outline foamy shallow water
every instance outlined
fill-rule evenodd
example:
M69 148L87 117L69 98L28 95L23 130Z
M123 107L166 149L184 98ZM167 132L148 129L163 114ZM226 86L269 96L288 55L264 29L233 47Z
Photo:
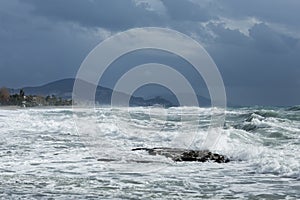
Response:
M143 146L161 146L184 145L185 137L180 138L179 144L174 144L174 139L179 135L187 136L197 130L197 134L190 148L200 148L209 127L211 109L207 108L145 108L141 107L128 110L124 108L97 108L92 116L83 110L74 114L70 108L0 110L0 197L7 199L29 198L46 199L103 199L107 198L120 199L137 198L178 199L217 198L290 199L300 199L300 109L272 108L250 108L228 109L226 122L218 145L213 147L214 151L230 156L233 161L225 164L209 163L175 163L163 157L157 156L150 156L142 152L132 152L131 148ZM195 115L201 123L195 123ZM87 134L79 132L85 129ZM95 124L85 123L91 121Z

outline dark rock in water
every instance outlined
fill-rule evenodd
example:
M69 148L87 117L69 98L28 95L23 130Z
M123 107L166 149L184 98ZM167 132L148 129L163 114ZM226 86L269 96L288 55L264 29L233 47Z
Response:
M248 123L246 124L242 124L234 125L233 127L237 129L241 129L249 132L252 131L256 130L257 129L259 128L257 126L253 124Z
M258 129L258 127L256 125L252 124L246 124L242 126L242 129L246 131L252 131Z
M202 162L213 161L219 163L226 163L230 161L226 156L215 153L213 153L207 150L192 150L176 148L136 148L131 150L135 151L140 150L144 150L148 152L151 155L161 155L170 158L175 161L177 162L188 161L193 161Z

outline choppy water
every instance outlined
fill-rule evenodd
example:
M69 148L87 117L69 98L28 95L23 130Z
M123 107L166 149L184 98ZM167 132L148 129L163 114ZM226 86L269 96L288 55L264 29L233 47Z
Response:
M151 110L142 108L130 108L130 118L128 118L128 110L123 108L99 108L95 111L97 128L82 124L81 128L98 133L103 140L94 143L78 135L71 108L0 110L0 197L4 199L34 198L41 199L111 199L144 199L155 198L160 199L235 198L268 199L300 199L300 107L284 108L262 108L258 107L227 109L226 123L222 131L223 135L214 150L230 157L233 161L225 164L211 163L175 163L163 157L157 156L149 156L142 152L130 152L131 148L142 146L173 146L172 139L182 132L187 134L195 128L191 120L181 120L180 116L196 115L200 120L198 134L191 147L200 148L208 127L210 118L210 108L156 108ZM83 122L91 116L83 111L75 115L75 119ZM152 172L145 173L138 168L145 166L137 161L148 159L146 166L152 168ZM137 172L131 169L130 173L119 169L123 166L127 166L128 162L136 167ZM92 146L102 142L103 146L97 146L96 150L105 154L98 155ZM106 143L116 147L107 151ZM119 161L115 165L110 159ZM168 112L168 118L162 117Z

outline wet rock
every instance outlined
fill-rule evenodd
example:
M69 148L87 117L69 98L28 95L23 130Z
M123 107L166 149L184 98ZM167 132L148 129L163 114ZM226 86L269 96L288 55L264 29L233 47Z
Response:
M251 131L253 131L259 128L255 125L250 123L245 123L247 124L239 124L234 126L234 128L239 129L240 129L250 132Z
M194 150L175 148L165 148L161 147L163 148L138 148L132 149L133 151L142 150L146 151L151 155L161 155L170 158L175 161L178 162L189 161L204 162L211 161L219 163L226 163L230 161L226 156L219 154L206 150Z

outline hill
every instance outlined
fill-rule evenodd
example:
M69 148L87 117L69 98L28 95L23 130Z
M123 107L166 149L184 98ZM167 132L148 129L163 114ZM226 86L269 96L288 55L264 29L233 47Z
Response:
M75 79L70 78L68 79L64 79L55 81L44 85L33 87L27 87L16 89L10 89L10 93L18 93L22 88L26 95L50 96L55 95L56 97L60 97L64 99L71 99L72 95L73 87ZM166 107L177 106L169 101L165 99L160 97L156 97L146 100L142 97L138 97L132 96L130 98L130 106L151 106L157 104L162 105ZM107 105L111 104L111 98L113 91L112 89L100 86L97 86L95 97L96 102L101 105ZM119 96L123 98L128 98L128 94L120 92L114 92ZM92 87L91 83L83 82L83 84L87 84L88 86Z

